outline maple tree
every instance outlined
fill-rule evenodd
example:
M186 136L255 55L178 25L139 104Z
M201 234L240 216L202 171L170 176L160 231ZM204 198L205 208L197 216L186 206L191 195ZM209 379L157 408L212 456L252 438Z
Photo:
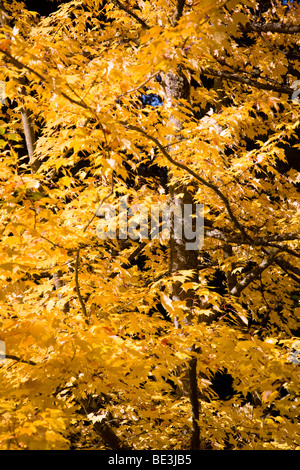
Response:
M0 449L296 449L300 447L297 338L299 333L299 220L299 105L298 101L300 6L296 3L224 0L125 1L75 0L65 3L45 18L27 9L23 2L1 0L0 79L5 85L6 98L0 117L1 173L1 237L0 241L1 319L0 339L6 347L0 366ZM126 200L134 223L141 221L140 209L172 203L178 206L204 204L204 243L199 249L186 250L186 240L176 238L173 224L169 238L121 238L98 237L108 220L100 217L107 205L118 210L120 199ZM224 396L216 391L216 377L231 379L230 394Z

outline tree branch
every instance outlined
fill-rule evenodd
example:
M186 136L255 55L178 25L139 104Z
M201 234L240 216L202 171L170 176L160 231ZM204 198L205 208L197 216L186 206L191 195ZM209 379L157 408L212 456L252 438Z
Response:
M32 172L36 173L40 165L40 161L34 157L34 153L36 140L33 128L33 123L29 112L24 106L21 110L21 114L23 127L28 155ZM22 92L25 96L25 91L23 88Z
M209 188L214 191L223 202L230 218L236 227L241 233L244 238L250 240L250 238L243 227L233 213L229 202L227 198L216 185L207 181L186 165L173 159L171 155L167 152L165 148L159 141L159 140L149 134L141 128L137 126L129 124L123 121L119 121L123 126L130 130L133 130L141 134L148 139L155 143L164 156L166 157L168 161L177 167L182 169L187 172L203 185Z
M132 450L127 444L123 442L108 423L106 418L102 416L102 419L93 423L93 428L97 435L98 434L108 447L113 450ZM84 403L84 400L81 400L80 403L83 409L87 416L91 413L95 414L95 409L91 406Z
M117 96L116 101L121 99L122 97L134 92L138 91L146 85L151 79L156 77L160 72L158 71L148 77L144 82L137 86Z
M276 260L276 264L280 267L295 281L300 284L300 269L296 267L291 265L288 261L284 260L282 257L278 257Z
M86 307L83 298L81 294L78 276L79 270L80 249L79 247L76 253L75 266L75 284L76 292L84 315L88 320L88 318Z
M11 63L20 70L25 69L37 77L42 81L45 82L49 82L49 79L41 74L40 73L29 66L21 62L10 54L7 49L3 48L0 51L2 53L7 57L9 58ZM70 102L81 107L90 111L90 109L88 105L82 100L78 101L71 97L67 94L64 91L60 90L60 94L66 99Z
M122 441L108 424L104 418L101 422L97 421L93 424L93 427L95 431L112 450L131 450L131 449L127 444Z
M128 268L128 264L129 266L131 263L138 254L142 252L146 245L146 242L141 242L137 247L128 257L126 261L121 264L121 268L124 269ZM118 272L114 272L110 274L109 279L111 279L115 278L118 274Z
M146 29L150 29L150 28L144 20L142 19L135 13L129 8L123 4L118 0L113 0L116 5L122 10L135 19L142 27Z
M267 243L264 245L272 248L276 248L280 251L282 251L291 255L292 256L297 257L295 258L300 258L300 253L296 252L296 251L289 248L285 246L282 246L276 243L269 243L271 242Z
M271 254L268 258L263 260L259 265L252 269L250 273L249 273L237 284L230 291L231 295L238 297L241 293L248 285L259 277L261 273L271 265L274 261L278 253L278 251L276 251Z
M25 360L17 356L8 354L0 354L0 360L6 359L10 359L14 360L18 362L26 363L30 365L37 365L37 363L31 360Z
M270 32L275 33L292 34L296 34L300 32L300 25L292 25L281 23L269 23L261 24L252 22L248 22L243 28L246 32Z
M276 47L269 43L262 33L259 33L262 40L266 43L270 50L272 50L285 55L288 59L298 59L300 58L300 54L299 53L289 52L284 51Z
M201 70L201 73L205 75L210 75L218 77L222 79L238 82L255 88L286 94L290 96L296 91L291 87L285 85L266 83L262 83L257 81L250 78L244 77L235 73L228 72L215 70L209 68Z

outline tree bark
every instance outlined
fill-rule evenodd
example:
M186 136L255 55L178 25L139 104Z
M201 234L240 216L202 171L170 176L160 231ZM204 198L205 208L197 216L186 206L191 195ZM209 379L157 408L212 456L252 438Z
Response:
M197 376L197 358L195 357L189 361L189 367L188 371L189 375L189 385L190 391L189 395L191 404L192 414L192 429L191 442L190 446L192 450L200 450L200 433L199 418L200 414L198 393Z
M198 250L187 250L187 243L194 241L188 239L185 232L185 209L187 204L191 205L195 214L195 206L192 193L187 190L186 186L178 186L175 182L170 188L170 205L176 209L171 220L171 225L169 249L170 249L169 267L170 275L178 273L182 270L194 270L194 275L192 280L198 281ZM191 449L196 450L200 448L199 405L197 379L197 358L193 357L187 364L186 378L183 382L182 394L188 395L190 400L192 413L192 422ZM174 106L175 102L181 99L190 100L190 88L186 78L179 67L176 72L170 71L164 76L164 85L166 97L166 106ZM183 322L188 324L192 321L193 315L193 308L197 302L196 294L192 289L187 291L183 290L181 282L177 281L172 284L172 300L185 302L187 310L187 314ZM182 123L171 115L170 122L174 128L177 139L181 139L179 134L182 127ZM181 327L179 319L175 318L174 322L177 329ZM180 234L176 233L176 227L181 228ZM194 221L192 226L194 234L195 232ZM177 149L173 147L173 153ZM170 182L172 179L172 175L170 175Z
M198 280L198 250L187 250L187 243L192 242L187 237L184 228L185 221L184 217L187 204L191 205L195 214L195 205L193 202L193 196L191 192L187 190L185 186L178 186L175 182L170 188L170 205L176 208L175 213L171 220L170 247L169 270L171 275L183 270L194 270L194 280ZM190 96L189 83L179 68L177 72L168 72L164 78L164 84L166 96L167 106L174 106L174 102L180 99L189 100ZM195 302L195 296L193 291L186 292L182 290L180 282L175 282L173 286L172 299L175 300L186 301L188 309L192 309ZM173 124L176 134L182 129L182 125L179 120L171 116L170 121ZM193 313L187 315L186 321L189 322ZM181 228L181 233L176 233L176 226ZM195 232L195 224L193 220L192 228ZM176 319L176 327L180 326ZM173 148L173 152L176 152L176 148ZM180 140L180 135L176 138Z
M115 450L131 450L131 448L124 443L115 433L111 427L104 421L100 422L95 422L93 426L93 427L95 431L101 438L110 449Z
M36 140L33 128L33 123L29 111L25 108L21 108L21 114L23 127L28 154L31 170L32 173L36 173L39 168L40 164L39 160L34 157L35 144ZM25 93L25 90L22 92Z

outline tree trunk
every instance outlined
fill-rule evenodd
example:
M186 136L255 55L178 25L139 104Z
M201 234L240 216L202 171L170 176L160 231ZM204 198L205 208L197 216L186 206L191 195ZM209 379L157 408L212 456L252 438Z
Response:
M193 196L191 192L187 190L185 186L179 186L175 184L170 186L170 204L176 207L176 224L181 227L181 234L176 233L174 216L171 223L169 269L171 274L179 272L181 270L194 270L195 274L193 279L198 280L198 250L191 250L187 249L187 244L193 241L188 238L184 229L186 209L186 205L191 205L193 209L193 213L195 213L195 205L193 202ZM172 106L178 99L190 100L190 93L189 84L179 68L178 73L168 72L164 78L164 82L167 105ZM181 283L175 282L173 286L172 299L177 300L186 301L188 306L191 310L195 302L195 296L193 291L187 292L183 292L181 288ZM170 121L173 124L177 139L180 140L180 135L176 134L182 129L182 123L177 119L171 116ZM195 219L193 219L192 228L195 233ZM192 311L187 317L187 321L192 317ZM176 148L173 148L173 152L176 152Z
M189 239L185 231L185 217L187 204L192 206L195 215L195 206L192 193L184 186L180 186L173 184L170 189L170 202L176 209L171 222L169 270L171 274L178 273L182 270L194 270L194 275L192 280L198 281L198 250L187 249L187 244L194 241ZM192 424L191 449L198 450L200 446L199 409L197 378L197 358L193 357L188 363L185 377L181 393L189 396L192 410ZM190 89L188 81L179 68L176 72L168 72L164 78L164 85L166 97L166 106L173 106L175 101L181 99L190 100ZM185 323L189 324L193 317L193 307L197 304L197 300L194 290L188 290L187 292L182 289L181 282L175 281L172 287L172 300L185 302L187 310L187 314L184 320ZM171 116L170 122L174 127L176 138L180 140L180 132L182 125L179 120ZM178 329L181 327L179 319L175 318L175 325ZM192 226L192 230L195 234L195 218L193 218ZM179 227L181 233L176 233L176 227ZM177 149L173 147L173 153Z

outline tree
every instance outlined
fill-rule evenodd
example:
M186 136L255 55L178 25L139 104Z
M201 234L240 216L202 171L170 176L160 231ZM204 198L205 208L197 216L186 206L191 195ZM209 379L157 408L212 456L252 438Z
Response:
M26 9L22 1L1 2L0 79L4 82L7 98L0 117L1 150L1 339L7 352L1 363L1 409L0 440L2 449L109 449L299 449L297 338L299 334L299 166L296 158L299 147L299 110L297 83L299 76L299 5L249 0L241 4L236 1L111 1L85 0L65 2L52 15L41 17ZM204 204L204 244L186 249L199 218L194 210ZM171 206L175 215L169 219L169 239L161 229L152 236ZM222 376L230 379L230 393L218 393L216 383ZM184 219L186 207L192 208L194 216ZM161 207L164 212L160 218L155 211Z

